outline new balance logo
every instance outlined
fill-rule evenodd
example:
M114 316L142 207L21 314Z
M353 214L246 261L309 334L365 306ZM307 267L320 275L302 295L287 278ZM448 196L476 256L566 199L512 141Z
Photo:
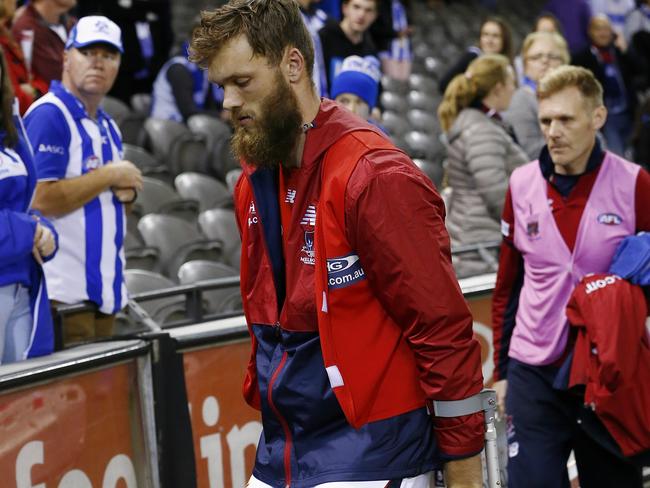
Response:
M295 200L296 194L296 190L288 189L287 192L285 199L285 203L288 203L293 204Z
M315 226L316 220L316 209L315 205L309 205L307 209L303 218L300 223L303 225Z

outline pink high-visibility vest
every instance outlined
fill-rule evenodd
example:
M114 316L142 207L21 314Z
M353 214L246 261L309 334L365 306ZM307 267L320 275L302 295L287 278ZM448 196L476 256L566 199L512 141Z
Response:
M624 237L634 234L636 226L635 203L635 189L639 166L607 152L581 217L573 253L568 248L555 222L547 192L547 182L542 175L538 160L514 170L510 182L515 222L514 243L524 258L524 283L521 291L515 325L509 349L509 356L527 364L542 365L553 363L561 357L566 347L568 328L566 305L575 286L585 274L607 272L617 246Z

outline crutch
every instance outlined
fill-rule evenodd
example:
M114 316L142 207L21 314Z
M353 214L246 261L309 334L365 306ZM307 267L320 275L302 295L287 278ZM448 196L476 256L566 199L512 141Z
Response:
M439 417L456 417L484 411L485 415L485 452L486 466L488 481L488 488L504 488L500 477L497 444L497 435L495 421L497 402L496 395L496 391L492 389L484 389L478 394L461 400L447 401L433 401L434 416Z

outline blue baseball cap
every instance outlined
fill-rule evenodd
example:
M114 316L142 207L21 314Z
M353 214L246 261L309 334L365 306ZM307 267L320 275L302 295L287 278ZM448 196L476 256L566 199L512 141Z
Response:
M79 49L94 44L100 43L107 44L117 49L120 53L124 53L121 35L121 30L119 26L105 16L87 16L79 19L71 31L65 46L66 51L73 47Z

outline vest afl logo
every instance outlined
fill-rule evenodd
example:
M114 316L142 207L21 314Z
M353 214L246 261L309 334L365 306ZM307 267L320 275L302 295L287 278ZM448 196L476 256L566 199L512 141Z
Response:
M618 225L622 224L623 220L619 215L612 213L603 213L598 215L597 219L599 223L606 225Z
M92 170L96 169L101 165L101 161L97 156L93 155L90 155L85 161L85 166L89 171Z
M328 281L328 288L333 289L344 288L352 285L365 278L365 273L361 266L358 255L354 254L331 259L327 259Z

